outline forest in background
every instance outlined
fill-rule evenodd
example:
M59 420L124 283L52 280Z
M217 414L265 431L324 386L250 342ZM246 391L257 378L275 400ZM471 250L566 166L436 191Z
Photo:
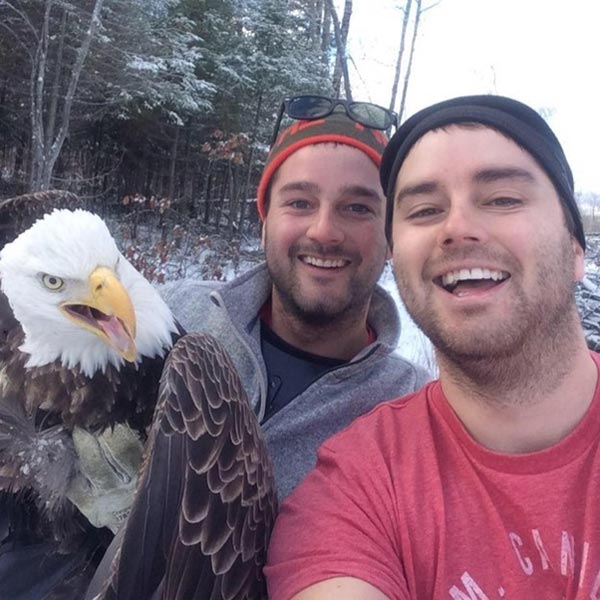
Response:
M351 28L361 26L352 21L353 0L0 0L0 200L36 190L59 189L75 192L87 207L105 218L127 258L150 280L158 283L179 278L228 279L261 259L254 196L266 155L275 117L282 99L298 93L316 93L352 99L353 95L346 42ZM438 4L437 0L388 0L398 9L396 69L390 69L389 108L403 115L420 25L426 12ZM600 244L598 236L589 236L586 281L576 292L587 335L600 348ZM599 231L600 197L592 193L580 198L587 231Z
M150 219L159 227L163 243L191 228L212 229L225 238L234 238L256 226L255 190L267 152L275 116L282 99L300 92L352 98L346 43L351 22L353 0L155 0L0 0L0 199L36 190L65 189L79 194L89 207L104 216L122 216L128 223L128 235L135 241L140 227ZM419 0L398 2L398 57L396 71L390 73L390 108L400 111L406 96L419 21L426 8Z

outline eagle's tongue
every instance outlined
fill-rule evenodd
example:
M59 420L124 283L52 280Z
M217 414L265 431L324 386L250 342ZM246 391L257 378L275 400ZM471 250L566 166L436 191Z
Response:
M125 329L121 321L118 318L111 316L97 321L98 325L104 332L117 350L124 353L129 349L131 342L130 338Z

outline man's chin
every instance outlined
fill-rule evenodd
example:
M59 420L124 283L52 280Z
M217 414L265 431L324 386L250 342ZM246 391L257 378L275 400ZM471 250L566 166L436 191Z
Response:
M346 304L329 302L325 303L321 300L317 301L309 301L305 299L296 302L295 311L296 315L304 322L308 324L321 325L325 325L334 321L344 315L347 309Z

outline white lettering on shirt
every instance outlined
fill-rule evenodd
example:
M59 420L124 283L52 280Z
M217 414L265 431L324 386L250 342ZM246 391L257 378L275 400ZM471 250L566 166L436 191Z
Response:
M540 555L543 570L548 570L550 563L548 555L544 546L542 540L540 533L538 529L533 529L532 532L533 539L536 546Z
M451 597L455 600L489 600L488 596L485 594L467 571L466 571L461 575L461 580L469 595L468 596L455 586L452 586L449 591Z
M590 600L600 600L600 571L599 571L596 576L594 583L594 584L590 593Z
M585 597L591 600L600 600L600 571L595 564L597 559L594 548L588 541L575 542L575 535L563 529L553 540L545 539L539 529L530 529L527 536L521 537L517 532L508 532L508 539L521 570L527 578L533 577L529 585L551 585L554 590L562 592L564 599L568 590L590 590ZM460 578L462 582L449 588L449 595L454 600L487 600L498 597L503 599L508 593L505 588L507 580L490 581L486 574L479 574L480 582L483 578L483 587L475 581L468 571L464 570ZM517 586L524 585L524 581L519 582L512 567L511 583ZM549 570L562 578L562 584L556 578L548 579L544 578ZM494 570L498 578L503 571ZM503 579L508 573L502 573ZM491 588L498 592L490 592ZM581 596L577 591L577 599ZM535 554L539 555L539 561ZM486 589L487 594L482 590Z
M589 553L589 543L585 542L583 546L582 555L582 561L578 586L580 588L582 587L584 579L586 572L587 564Z
M565 531L563 531L561 541L561 575L566 576L572 575L575 571L575 559L574 538Z
M523 545L522 539L514 532L509 532L509 538L521 567L524 573L529 576L533 574L533 564L530 558L521 556L520 549Z

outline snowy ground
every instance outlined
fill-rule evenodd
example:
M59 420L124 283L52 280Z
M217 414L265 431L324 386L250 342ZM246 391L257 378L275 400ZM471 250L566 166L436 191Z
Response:
M392 296L396 302L400 316L401 328L401 333L397 352L412 361L423 366L435 377L437 369L432 345L429 340L416 325L407 312L399 296L390 261L388 262L380 279L380 283Z

